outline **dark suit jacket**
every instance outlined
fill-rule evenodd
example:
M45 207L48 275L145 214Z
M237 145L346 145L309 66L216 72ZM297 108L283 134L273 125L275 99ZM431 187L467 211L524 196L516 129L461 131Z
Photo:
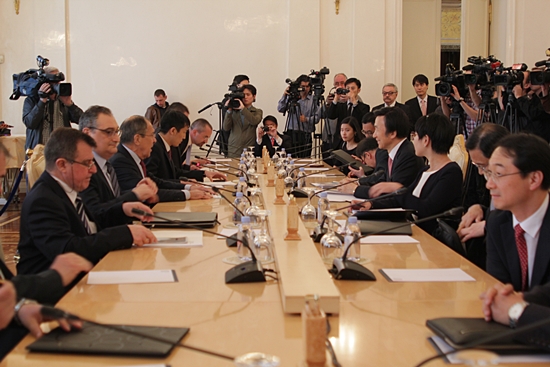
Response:
M179 169L177 169L165 148L162 138L157 134L155 143L153 146L150 157L145 160L147 170L147 174L166 180L179 182ZM173 158L179 155L179 152L175 146L172 152Z
M78 215L75 207L68 197L63 189L52 177L48 172L44 172L27 195L23 204L21 215L20 239L18 247L21 258L17 266L18 274L35 274L47 270L57 255L68 252L75 252L95 264L110 251L131 247L133 242L132 235L127 225L121 225L103 229L102 223L106 222L112 225L125 223L126 217L122 210L122 201L109 210L101 221L97 219L86 209L87 214L90 220L96 223L99 232L93 235L88 235L85 228Z
M186 139L176 148L172 147L172 159L174 166L180 170L179 172L180 176L184 176L190 179L194 179L203 183L205 175L205 172L201 170L191 170L191 167L185 163L186 158L188 149L191 149L191 146L187 147L188 139Z
M341 123L344 118L348 117L348 103L331 103L327 110L327 118L332 119L338 119L335 131L334 131L333 136L332 149L339 149L342 145L342 139L340 133ZM358 102L357 106L353 109L352 116L356 118L361 125L362 117L370 111L370 106L362 102Z
M122 144L119 144L117 150L119 151L109 160L116 172L121 190L130 190L134 188L143 177L139 167L130 154ZM181 190L186 186L180 183L167 181L151 175L147 171L147 176L151 178L156 184L158 189L159 202L178 201L186 201L186 196Z
M416 156L413 144L406 139L399 148L396 154L393 162L391 176L388 175L388 152L383 149L378 149L376 153L376 166L374 172L371 176L366 177L359 180L360 185L355 189L354 196L365 199L369 198L369 191L371 186L379 182L398 182L407 187L413 183L421 169L425 166L422 158ZM385 173L381 176L373 175L380 170L384 170ZM376 180L373 183L373 178Z
M96 161L94 160L96 166L97 172L92 175L88 188L81 192L79 195L83 200L87 208L91 211L95 218L99 218L105 215L105 214L111 207L119 202L125 202L140 201L132 191L123 192L119 197L115 197L107 180L102 170L98 165ZM127 222L130 223L134 220L127 216Z
M372 208L376 209L380 208L401 207L407 209L414 209L419 219L438 214L456 207L460 206L462 195L462 169L454 162L450 162L428 178L423 187L419 197L414 196L413 192L420 180L423 174L429 167L424 167L418 174L414 182L408 188L406 193L399 196L372 202ZM438 226L436 220L432 220L418 225L431 235Z
M550 282L543 285L536 286L529 291L524 293L524 300L531 304L525 309L518 321L518 327L533 323L540 320L550 318ZM529 344L533 344L541 346L546 349L550 349L550 326L545 326L522 335L516 338L519 341Z
M410 115L409 114L413 126L419 118L422 117L422 113L419 102L416 96L405 102L405 105L409 107ZM433 113L437 107L438 101L437 97L427 95L427 114Z
M413 131L416 120L413 120L410 107L404 104L397 102L396 101L395 107L400 109L403 110L408 117L410 126L410 131ZM373 108L373 112L382 108L384 108L385 104L380 104Z
M261 144L255 143L254 151L255 157L261 157L263 148L263 146L266 146L271 158L275 154L276 148L279 146L275 140L275 146L272 146L270 137L265 133L262 138ZM288 151L292 148L292 141L290 136L277 133L280 138L282 138L282 142L281 147Z
M521 291L521 270L519 258L515 241L515 236L512 219L512 213L508 211L497 210L493 210L488 217L486 225L487 243L487 272L503 283L511 283L516 291ZM548 244L550 243L550 206L543 220L540 232L539 237L532 274L531 287L544 284L550 281L550 249Z

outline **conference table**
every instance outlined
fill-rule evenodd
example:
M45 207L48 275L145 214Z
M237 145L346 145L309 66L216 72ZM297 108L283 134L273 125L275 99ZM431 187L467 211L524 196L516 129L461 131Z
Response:
M331 326L330 338L341 366L411 366L436 353L427 339L432 334L425 324L427 319L442 317L482 317L479 294L495 283L495 279L418 228L413 225L413 236L419 244L385 244L361 246L361 257L367 259L364 264L376 275L377 281L339 281L331 279L327 269L331 266L322 262L319 246L307 237L308 231L300 220L299 229L300 241L285 241L287 206L273 204L276 189L267 186L266 175L260 175L259 179L264 207L272 212L267 221L275 244L276 262L264 266L278 270L279 281L268 278L266 283L224 284L224 273L233 266L225 263L224 259L235 255L235 249L228 248L224 240L205 232L201 248L136 248L111 252L94 267L93 271L173 269L179 281L172 283L99 285L88 285L86 275L56 306L88 319L103 323L154 326L189 327L191 332L182 340L184 344L236 357L253 351L279 356L282 366L306 366L301 315L294 312L303 308L304 300L300 293L320 294L321 304L334 311L328 316ZM7 366L117 366L156 364L176 366L232 366L232 361L186 349L175 348L167 359L155 359L31 353L24 348L35 339L28 335L0 365ZM383 268L408 268L412 269L459 268L476 279L472 282L433 282L411 283L390 282L378 272ZM217 198L211 200L156 204L154 211L217 212L220 223L214 230L220 231L232 221L233 209L224 200ZM444 361L436 360L427 365L444 366ZM328 352L326 366L331 366Z

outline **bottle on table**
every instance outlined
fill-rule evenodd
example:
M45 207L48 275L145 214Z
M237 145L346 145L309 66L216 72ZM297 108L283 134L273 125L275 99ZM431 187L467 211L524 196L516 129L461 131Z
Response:
M344 245L344 251L349 247L352 242L358 239L362 235L359 227L357 217L353 216L350 216L347 221L345 230ZM348 251L347 255L347 259L354 261L360 261L360 252L361 246L360 241L356 241Z
M245 213L245 212L248 207L248 201L243 197L243 193L241 192L237 192L236 197L234 201L234 205L236 208L240 210L240 212L238 210L234 210L233 219L233 221L236 225L240 223L242 219L242 215L241 213Z
M323 192L319 194L318 206L317 210L318 218L317 218L319 223L322 223L325 215L324 212L330 209L330 203L327 198L327 192Z

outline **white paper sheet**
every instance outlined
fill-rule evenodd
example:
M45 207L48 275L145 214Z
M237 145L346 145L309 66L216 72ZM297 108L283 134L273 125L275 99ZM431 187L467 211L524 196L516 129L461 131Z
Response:
M321 189L325 189L330 188L336 186L340 184L338 181L331 181L333 182L321 183L311 183L312 186L317 187ZM313 177L316 175L312 175L309 177Z
M394 282L446 282L469 281L475 281L475 279L459 268L450 268L448 269L380 269L384 274Z
M157 238L158 242L154 244L148 244L142 247L165 247L180 248L199 247L203 246L203 231L183 230L153 230L153 232Z
M301 158L296 161L303 162L314 162L318 160L314 158Z
M230 162L233 160L230 158L207 158L212 162Z
M349 194L336 194L330 193L327 195L327 199L331 202L350 202L353 200L358 200L353 195Z
M205 184L211 186L217 186L221 187L226 186L235 186L235 183L231 181L217 181L213 182L202 182Z
M147 270L125 271L93 271L88 274L88 279L87 284L129 284L152 283L172 283L177 281L173 272L173 270L167 269L162 270Z
M526 363L537 363L550 362L550 354L537 354L535 355L506 355L498 356L495 360L491 360L497 364ZM446 343L443 339L437 336L429 337L437 346L443 353L445 353L453 350L453 348ZM447 358L450 364L464 364L465 361L457 358L455 354L451 354L447 356Z
M417 244L420 242L410 236L404 235L376 235L363 238L360 241L361 244Z
M325 167L304 167L304 170L307 171L326 171L330 169L331 168Z

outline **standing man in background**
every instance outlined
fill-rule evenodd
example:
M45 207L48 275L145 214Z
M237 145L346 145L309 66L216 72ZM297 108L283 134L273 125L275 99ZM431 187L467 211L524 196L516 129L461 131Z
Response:
M421 117L434 112L437 107L437 97L428 95L429 81L427 77L422 74L417 74L413 79L412 84L417 96L410 99L405 102L405 105L409 107L410 111L410 117L413 124Z
M169 105L165 91L162 89L157 89L154 93L155 103L147 108L145 116L152 124L156 132L160 124L160 120L166 111Z

